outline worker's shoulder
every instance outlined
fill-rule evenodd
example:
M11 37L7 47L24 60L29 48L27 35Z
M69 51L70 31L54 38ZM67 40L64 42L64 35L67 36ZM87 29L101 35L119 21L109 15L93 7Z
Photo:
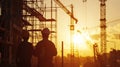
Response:
M52 45L54 45L54 43L52 41L48 40L48 43Z
M27 43L32 45L32 43L30 42Z
M43 43L43 41L40 41L36 44L39 45Z

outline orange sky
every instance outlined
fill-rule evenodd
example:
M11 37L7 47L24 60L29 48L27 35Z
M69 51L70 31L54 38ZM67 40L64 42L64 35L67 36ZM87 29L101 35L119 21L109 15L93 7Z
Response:
M86 36L91 37L88 35L93 34L98 34L100 33L99 28L100 20L99 22L100 16L100 4L99 0L86 0L88 1L83 3L83 0L60 0L70 11L70 5L73 4L74 10L74 16L78 19L78 23L75 26L76 30L80 30L83 34L89 34ZM69 28L70 22L70 18L62 9L58 8L58 45L60 46L62 41L63 41L65 46L64 46L66 50L66 52L70 51L70 41L69 43L70 37L70 33L68 32L70 32ZM114 21L112 20L120 19L120 9L119 5L120 1L118 0L107 0L106 3L106 16L107 22ZM115 25L114 22L109 26L108 26L107 30L107 34L111 36L107 36L109 37L106 39L110 41L106 43L110 45L107 46L107 51L111 50L110 49L110 48L114 48L116 44L116 48L119 49L120 49L119 45L118 47L119 41L119 39L115 39L114 33L120 34L120 31L117 29L120 28L120 24L117 23L120 22L120 20L115 22L117 22ZM93 51L91 45L92 47L92 43L90 40L91 44L87 44L85 43L80 45L84 45L82 46L78 46L79 48L78 47L80 54L80 55L84 56L93 55ZM46 2L49 7L49 4L50 0L48 0L45 2L45 4ZM96 40L98 44L99 44L99 40ZM85 49L81 48L84 47L85 47ZM112 34L111 32L112 29ZM60 49L59 47L58 49ZM112 26L113 25L115 26ZM96 27L97 26L99 27Z
M75 43L75 46L79 53L79 55L84 56L88 56L93 55L93 52L92 45L95 41L96 42L99 44L100 40L99 39L101 38L96 37L94 37L98 39L96 40L93 39L89 36L92 34L98 34L98 36L100 32L99 28L100 20L99 22L100 16L100 4L99 0L86 0L86 2L83 2L83 0L60 0L67 8L68 9L70 10L70 6L72 3L74 8L73 12L74 10L74 16L78 19L78 23L76 24L75 25L75 33L80 34L78 35L77 36L79 41L79 39L82 41ZM116 20L119 19L120 19L120 10L119 3L120 5L120 0L107 0L106 3L106 17L108 25L107 28L107 53L112 48L120 49L120 35L119 37L114 35L115 34L120 34L120 20ZM62 41L64 42L64 46L65 52L66 53L70 52L70 28L69 30L70 22L70 18L62 9L58 8L57 21L58 31L57 29L58 35L58 39L57 49L60 51L61 51L61 48L58 48L59 47L61 47L61 43ZM50 1L52 0L44 0L46 4L46 6L50 7ZM77 32L78 29L81 33ZM80 36L82 35L82 37L78 37ZM111 23L108 23L109 22Z

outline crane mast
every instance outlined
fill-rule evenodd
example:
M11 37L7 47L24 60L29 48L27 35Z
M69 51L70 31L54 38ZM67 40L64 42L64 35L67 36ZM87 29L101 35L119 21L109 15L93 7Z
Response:
M100 34L101 38L100 36L101 40L100 38L101 42L100 40L101 44L100 42L101 46L101 51L102 55L104 53L106 53L106 3L104 3L108 0L100 0Z

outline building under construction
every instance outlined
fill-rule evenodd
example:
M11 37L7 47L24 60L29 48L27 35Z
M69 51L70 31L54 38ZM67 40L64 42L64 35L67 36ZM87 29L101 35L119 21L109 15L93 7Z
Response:
M57 8L52 8L52 0L51 3L51 7L46 7L44 0L0 0L0 65L4 66L5 67L9 67L11 65L15 65L16 57L16 50L18 45L21 40L21 31L24 29L28 30L30 34L30 39L29 39L33 44L34 46L40 39L41 41L41 35L40 30L46 27L47 27L51 30L52 34L50 36L50 40L52 40L55 44L57 40L57 21L56 23L57 15Z

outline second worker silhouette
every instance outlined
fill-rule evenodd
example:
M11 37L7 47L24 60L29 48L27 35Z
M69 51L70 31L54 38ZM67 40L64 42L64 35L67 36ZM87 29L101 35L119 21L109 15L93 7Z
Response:
M48 39L49 38L50 30L48 28L44 28L41 32L42 33L42 37L43 39L37 43L37 45L35 47L34 54L38 59L38 67L53 67L54 66L52 62L53 61L53 57L57 55L57 51L55 46L53 42Z

